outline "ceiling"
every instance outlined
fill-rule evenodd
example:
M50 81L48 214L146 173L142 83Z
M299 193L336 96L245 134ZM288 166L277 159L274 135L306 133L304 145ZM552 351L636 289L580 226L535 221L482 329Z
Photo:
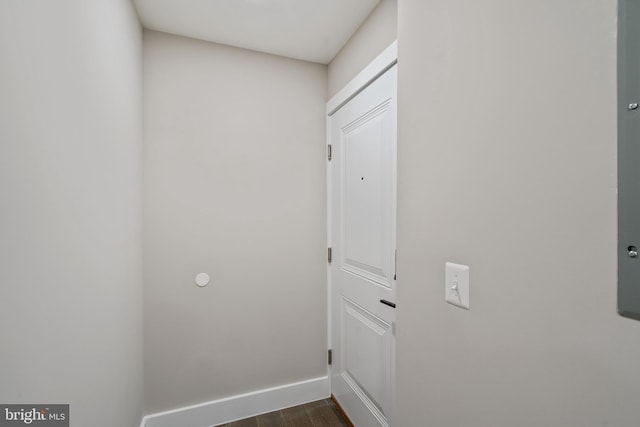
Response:
M134 0L140 18L145 28L273 54L303 60L325 64L329 63L380 1L381 0Z

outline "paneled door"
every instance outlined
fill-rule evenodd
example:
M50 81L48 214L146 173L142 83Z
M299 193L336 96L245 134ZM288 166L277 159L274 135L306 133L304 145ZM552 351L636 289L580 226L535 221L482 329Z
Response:
M330 174L330 240L332 248L330 269L331 333L332 356L331 375L332 393L356 427L390 426L394 383L395 343L394 330L395 310L396 178L396 97L397 65L394 65L333 114L329 120L331 151Z

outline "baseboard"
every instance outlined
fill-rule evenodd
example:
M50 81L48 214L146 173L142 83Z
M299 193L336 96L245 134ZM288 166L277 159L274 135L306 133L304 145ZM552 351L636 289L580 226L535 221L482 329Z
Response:
M330 397L330 387L329 378L326 376L285 385L257 391L164 412L148 415L143 418L140 427L210 427L310 402Z

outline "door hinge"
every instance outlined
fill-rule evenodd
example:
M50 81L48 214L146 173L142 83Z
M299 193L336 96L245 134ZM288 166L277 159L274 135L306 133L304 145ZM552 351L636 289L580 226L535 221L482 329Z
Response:
M329 247L328 250L327 255L327 259L328 263L331 263L332 261L332 248Z
M328 161L331 161L332 159L332 145L330 144L328 144L327 149L327 155Z
M329 349L328 352L328 365L332 365L332 349Z

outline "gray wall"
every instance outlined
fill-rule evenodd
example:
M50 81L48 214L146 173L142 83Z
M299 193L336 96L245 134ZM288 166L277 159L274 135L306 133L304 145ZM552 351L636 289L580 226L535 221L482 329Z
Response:
M397 38L397 0L382 0L379 5L375 8L355 33L330 63L328 67L328 100L332 97L363 69Z
M492 1L402 0L399 5L399 140L398 337L397 425L468 426L486 427L595 426L637 426L640 395L640 323L616 315L616 4L615 0ZM471 311L465 311L444 303L444 261L469 264L471 281Z
M155 32L144 32L145 179L144 184L145 360L146 412L155 412L326 375L326 325L325 126L326 66L288 59ZM197 288L193 279L198 272L208 272L212 280L208 287Z
M142 414L141 215L141 28L129 0L99 1L73 0L7 0L0 2L0 343L0 403L70 403L72 426L110 427L138 425Z

